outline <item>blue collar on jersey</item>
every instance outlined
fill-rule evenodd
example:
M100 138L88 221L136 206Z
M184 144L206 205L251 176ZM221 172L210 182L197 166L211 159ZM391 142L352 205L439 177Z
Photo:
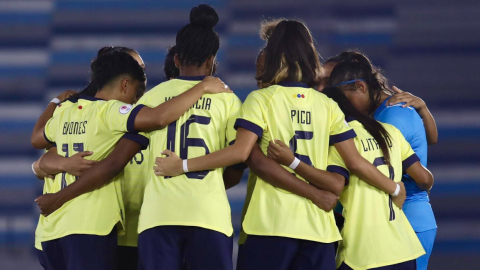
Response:
M199 81L203 80L206 76L179 76L175 78L177 79L184 80L195 81Z
M310 88L306 83L296 82L280 82L282 83L278 83L278 85L286 87L295 87Z
M358 81L365 81L365 79L354 79L356 80L352 80L346 81L332 85L333 87L349 84L354 83Z
M80 94L79 99L83 99L91 101L105 100L103 99L91 96L83 95L81 95Z
M344 119L348 122L354 121L357 119L351 116L348 117L347 117Z

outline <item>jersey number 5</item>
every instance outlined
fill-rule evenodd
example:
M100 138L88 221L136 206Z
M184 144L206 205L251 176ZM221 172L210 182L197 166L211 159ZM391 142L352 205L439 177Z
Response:
M391 221L395 220L395 213L393 208L393 204L392 199L390 194L389 197L389 202L390 214L389 221ZM384 157L378 157L374 159L373 165L376 167L383 165L386 165ZM389 178L392 180L394 180L395 175L394 174L394 169L390 164L389 167Z
M292 139L290 140L289 145L290 148L294 154L295 158L296 157L300 160L308 165L313 166L313 164L309 156L303 155L297 153L297 147L298 149L297 141L301 139L304 140L312 140L313 138L313 132L305 131L295 131L295 133Z
M180 127L180 159L188 159L188 151L189 147L203 147L205 150L205 155L210 153L209 149L205 142L203 138L188 138L189 133L190 129L190 125L194 123L202 125L209 125L212 118L208 117L195 115L191 115L189 119ZM167 149L175 153L176 135L177 120L168 126L167 133ZM191 172L184 174L189 178L203 180L209 172L209 170L205 171L195 172Z

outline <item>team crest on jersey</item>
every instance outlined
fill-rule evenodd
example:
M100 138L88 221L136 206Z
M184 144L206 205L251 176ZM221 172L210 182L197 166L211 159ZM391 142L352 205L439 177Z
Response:
M122 106L121 106L119 110L120 113L122 114L126 114L131 110L133 106L129 104L127 104Z

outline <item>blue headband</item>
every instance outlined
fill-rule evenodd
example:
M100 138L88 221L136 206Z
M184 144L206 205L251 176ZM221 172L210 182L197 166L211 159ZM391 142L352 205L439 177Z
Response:
M334 87L348 84L357 82L358 81L365 81L365 79L354 79L356 80L351 80L339 83L338 83L331 86L335 86Z

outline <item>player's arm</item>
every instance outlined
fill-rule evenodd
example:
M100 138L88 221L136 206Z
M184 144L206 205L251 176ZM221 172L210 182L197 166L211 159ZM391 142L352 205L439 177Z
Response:
M426 131L427 141L429 145L436 144L438 140L438 132L435 120L434 119L425 102L420 98L415 96L410 93L402 91L395 86L391 88L397 93L388 100L388 105L392 105L400 103L406 103L401 107L406 107L411 106L416 109L420 116L423 120L425 131Z
M418 161L417 161L406 169L406 173L412 177L416 183L419 188L426 191L430 190L433 186L434 180L433 174Z
M229 166L245 162L248 158L253 147L256 143L258 136L254 133L246 129L239 127L237 130L236 138L234 144L210 154L187 160L187 167L188 171L197 171L210 170ZM183 162L176 154L169 150L165 150L161 153L168 156L166 157L157 157L155 161L156 166L154 168L156 176L176 176L184 173Z
M53 194L46 194L39 197L35 200L40 208L42 215L47 216L59 208L65 203L85 193L90 192L103 186L108 183L120 173L131 159L140 151L142 147L139 143L128 139L122 138L118 143L114 149L104 160L100 161L77 180L58 192Z
M402 171L408 173L413 179L417 185L420 189L428 191L432 188L434 180L431 172L422 165L419 158L415 153L409 144L397 128L398 136L399 140L398 141L401 148L402 166Z
M342 191L345 184L345 176L339 174L326 171L315 168L301 161L293 171L305 179L311 184L320 189L331 192L339 196ZM296 159L289 147L279 140L275 140L275 143L271 140L267 150L268 156L280 164L288 166Z
M47 107L38 119L33 129L31 136L31 143L33 147L39 149L43 149L47 148L50 144L44 137L44 128L48 120L53 116L54 112L57 107L57 103L53 103L54 100L47 105ZM62 102L77 93L72 90L68 90L57 96L58 102Z
M187 91L176 97L153 108L138 106L133 110L139 110L138 114L132 110L132 114L136 114L134 122L134 131L150 131L162 129L175 121L187 111L205 94L214 94L218 93L233 92L218 78L207 76L199 83Z
M226 191L227 190L239 184L243 175L244 171L244 168L243 168L232 166L225 168L223 175L223 179L225 187Z
M39 158L39 159L35 161L32 165L32 170L35 175L38 179L43 181L46 178L54 178L54 175L49 174L46 172L40 169L40 168L39 164L42 157Z
M406 197L406 192L402 182L396 183L388 178L369 162L361 156L355 146L353 139L349 139L344 141L336 143L334 145L351 173L357 175L361 179L371 185L389 194L393 194L396 190L397 184L400 185L400 193L392 199L396 205L400 208L402 207Z
M316 206L325 211L331 211L335 206L339 198L337 195L325 190L320 190L296 177L273 160L264 155L259 146L255 144L248 159L247 159L246 163L253 172L262 179L273 186L283 189L304 198L311 200Z
M53 147L39 159L39 166L40 170L50 175L54 175L58 173L65 172L72 175L79 177L80 176L98 162L97 161L85 159L86 156L90 156L94 153L90 151L83 151L69 157L65 157L58 155L56 147Z

